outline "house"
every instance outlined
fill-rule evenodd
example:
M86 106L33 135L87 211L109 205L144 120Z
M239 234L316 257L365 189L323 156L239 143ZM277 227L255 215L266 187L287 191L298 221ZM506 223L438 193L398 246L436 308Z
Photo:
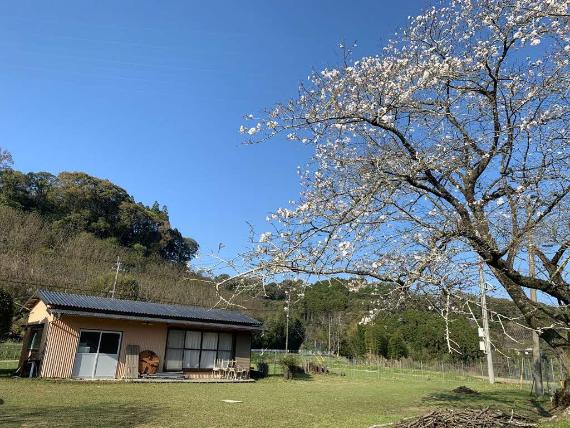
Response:
M150 350L158 359L158 372L174 372L187 378L210 377L217 360L235 360L237 366L250 368L251 333L261 328L261 322L235 311L107 298L41 290L25 304L29 312L20 362L20 371L23 375L53 378L95 378L120 379L135 378L139 376L139 353Z

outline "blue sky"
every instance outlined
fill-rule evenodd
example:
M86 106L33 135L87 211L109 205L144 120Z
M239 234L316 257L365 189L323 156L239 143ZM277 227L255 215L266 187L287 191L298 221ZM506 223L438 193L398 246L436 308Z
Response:
M196 238L205 254L223 242L229 255L246 246L249 221L263 232L266 214L296 198L299 192L296 170L310 155L307 148L279 140L256 146L243 146L238 130L244 115L256 112L295 95L297 86L313 70L337 64L340 60L339 41L358 42L356 57L376 53L397 28L405 25L408 16L420 13L426 1L236 1L34 1L1 1L0 7L0 146L12 152L17 169L25 171L81 171L110 180L127 189L136 199L150 205L155 199L168 206L172 222L184 235Z

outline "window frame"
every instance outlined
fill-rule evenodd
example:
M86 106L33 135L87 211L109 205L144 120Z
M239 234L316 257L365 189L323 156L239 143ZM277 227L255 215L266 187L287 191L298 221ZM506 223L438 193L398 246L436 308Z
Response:
M26 350L29 354L40 351L42 343L45 330L45 324L36 324L29 327L30 330L28 342L26 348ZM34 339L38 336L37 347L33 346L34 344Z
M166 356L169 349L182 351L182 370L187 372L212 371L212 368L204 368L200 367L196 368L192 368L184 367L184 351L199 351L198 364L200 366L202 359L202 352L206 351L210 352L214 349L203 349L203 341L205 333L216 333L217 337L216 352L216 360L219 360L219 352L229 352L226 350L220 350L220 342L219 337L220 333L230 334L232 337L232 347L230 360L235 358L236 333L232 331L225 331L205 329L172 327L168 327L167 332L165 347L163 369L166 372L175 372L181 370L171 369L167 369L167 361ZM172 347L168 347L168 338L171 330L175 330L184 332L184 348ZM188 331L199 332L200 334L200 349L186 347L186 339Z
M75 347L75 353L72 368L72 377L76 377L73 374L78 354L90 354L95 355L91 376L89 377L79 377L77 378L94 379L99 378L95 376L100 355L116 355L115 372L112 378L116 378L117 372L121 358L123 342L124 331L120 330L109 330L86 328L81 328L78 333L76 346ZM80 342L82 332L92 332L99 333L99 338L96 352L92 353L79 353L78 349ZM116 354L101 353L99 352L103 333L108 333L119 334L119 340ZM100 377L104 379L108 377Z
M122 352L121 351L123 335L123 331L119 330L108 330L86 329L80 329L77 338L76 352L77 354L77 349L80 343L81 333L86 332L92 332L99 333L99 338L97 346L97 350L94 354L100 354L99 350L103 333L108 333L119 334L119 339L118 346L116 354L105 354L108 355L117 355L118 360Z

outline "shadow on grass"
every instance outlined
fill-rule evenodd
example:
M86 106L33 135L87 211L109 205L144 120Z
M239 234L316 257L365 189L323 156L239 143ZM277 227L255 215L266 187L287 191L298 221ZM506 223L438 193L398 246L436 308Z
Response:
M292 381L312 381L314 380L312 375L305 373L295 373L293 377L294 378L289 380ZM270 374L265 377L265 379L284 379L284 378L283 374ZM262 379L264 378L259 378Z
M292 380L295 381L312 381L314 380L312 375L311 374L303 373L295 373Z
M14 374L16 370L17 369L9 368L0 368L0 378L5 378L12 377Z
M543 403L536 399L531 399L530 401L535 408L540 417L551 417L552 415L550 412L545 409Z
M110 403L96 405L42 406L33 404L28 407L6 407L9 399L6 399L4 405L0 407L0 420L2 420L2 426L29 426L33 425L44 426L78 426L87 427L98 426L102 427L109 426L134 427L149 423L159 414L159 410L148 406L148 404L141 401L140 405L125 405Z
M432 405L444 405L448 407L463 408L480 408L485 407L496 408L506 412L512 410L516 413L527 416L550 416L539 401L531 399L530 397L526 400L521 398L521 393L514 391L496 391L482 392L477 395L456 393L449 391L442 391L425 396L422 401ZM534 407L536 413L529 410Z

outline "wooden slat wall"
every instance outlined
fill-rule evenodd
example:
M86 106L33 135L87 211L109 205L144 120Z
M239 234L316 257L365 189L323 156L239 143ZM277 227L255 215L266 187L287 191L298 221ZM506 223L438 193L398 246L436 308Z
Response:
M56 319L46 325L46 345L41 367L41 377L66 378L71 376L79 336L79 332L70 325L61 319Z
M235 356L236 364L241 367L249 369L250 365L251 349L251 333L236 333L236 343Z
M137 345L127 345L126 352L125 371L124 378L131 379L138 378L139 358L140 347Z

